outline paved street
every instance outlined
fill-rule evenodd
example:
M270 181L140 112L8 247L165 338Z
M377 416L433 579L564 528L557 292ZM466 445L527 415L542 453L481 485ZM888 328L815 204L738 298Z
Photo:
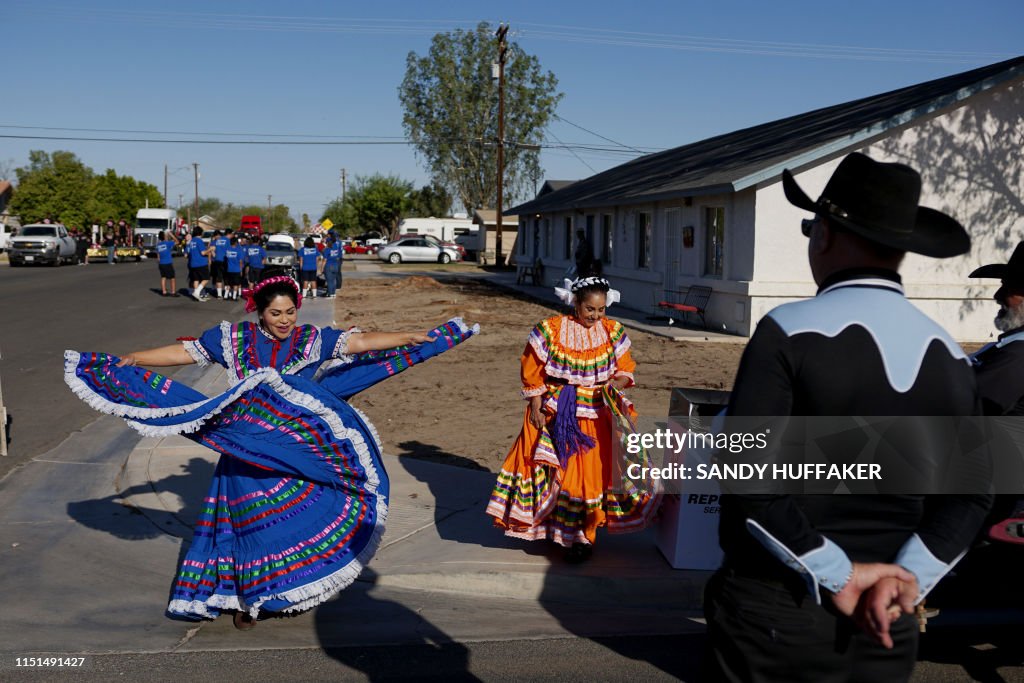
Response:
M268 620L249 633L237 632L226 619L198 624L165 618L167 591L215 459L210 452L181 438L141 439L118 419L98 416L70 393L60 378L62 349L123 351L166 343L183 334L196 334L224 318L242 318L242 304L161 298L149 290L159 284L153 262L112 266L16 269L0 266L0 300L18 324L7 327L0 340L4 399L15 417L11 462L21 464L0 480L0 591L5 597L0 640L0 680L181 681L246 677L301 681L414 679L479 680L696 680L704 629L699 617L701 587L708 574L671 570L656 551L650 534L608 537L590 564L574 568L538 546L500 538L478 514L489 490L491 474L391 456L385 462L392 481L392 513L381 550L359 581L334 600L298 617ZM1021 614L999 604L1002 592L981 609L951 610L929 627L915 681L1023 680ZM17 668L17 658L38 654L86 657L83 669ZM188 366L177 377L207 394L221 390L224 374ZM303 307L304 321L329 324L333 302L320 300Z
M62 380L63 350L124 352L172 343L177 336L197 334L228 316L241 315L241 304L213 301L201 304L185 297L163 299L158 295L160 282L154 260L110 266L102 262L81 266L11 268L5 264L0 265L0 308L9 322L0 332L0 379L5 403L13 421L8 458L0 458L0 477L15 466L56 446L71 433L98 418L96 413L68 391ZM186 270L183 259L176 259L179 287L185 287Z

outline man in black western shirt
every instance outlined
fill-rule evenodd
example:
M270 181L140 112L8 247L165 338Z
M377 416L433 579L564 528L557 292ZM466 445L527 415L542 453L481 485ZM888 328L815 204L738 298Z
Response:
M1000 307L993 323L1001 333L996 342L986 345L972 355L979 393L985 415L1024 417L1024 241L1014 249L1008 263L985 265L970 273L970 277L1000 279L1001 285L993 297ZM989 523L988 535L991 539L1009 543L1024 544L1024 498L1013 495L998 496Z
M720 542L726 558L706 589L705 604L711 652L706 664L712 680L762 681L896 681L910 678L916 654L917 623L907 614L962 555L979 528L990 503L990 496L858 495L724 495L721 509ZM857 152L842 160L817 201L810 200L786 169L782 183L788 201L816 215L803 223L812 274L819 289L815 298L777 307L761 320L744 353L726 414L733 416L960 416L980 414L974 377L966 355L944 330L906 301L897 271L907 251L942 258L966 253L971 240L954 218L919 205L920 175L906 165L878 163ZM925 468L933 465L927 454L946 450L924 429L918 440L898 455Z

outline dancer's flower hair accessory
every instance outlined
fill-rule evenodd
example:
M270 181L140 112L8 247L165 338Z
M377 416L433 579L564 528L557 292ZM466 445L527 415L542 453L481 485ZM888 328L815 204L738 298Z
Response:
M259 281L252 289L243 289L242 294L246 301L245 310L250 313L258 311L255 301L255 295L264 288L271 285L279 283L287 283L295 290L296 298L296 309L300 309L302 304L302 298L301 289L297 281L288 276L276 276Z
M595 276L580 278L574 280L564 279L562 287L554 287L556 296L567 305L574 306L576 302L576 292L586 287L594 285L600 285L607 288L606 299L606 307L621 301L621 295L619 291L611 288L610 283L606 278Z

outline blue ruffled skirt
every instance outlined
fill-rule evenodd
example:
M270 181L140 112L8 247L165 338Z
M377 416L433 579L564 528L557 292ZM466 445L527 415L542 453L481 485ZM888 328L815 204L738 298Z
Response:
M192 543L178 571L168 611L179 616L215 618L223 609L244 610L255 617L262 610L294 613L322 603L354 581L379 544L387 514L388 480L382 463L379 438L367 418L345 401L360 391L457 345L477 332L456 319L432 330L435 342L388 351L359 354L346 363L330 366L314 380L261 369L221 395L209 397L155 372L136 367L116 367L119 357L97 353L65 352L65 380L77 395L101 412L123 416L131 427L150 437L181 434L222 454L196 524Z

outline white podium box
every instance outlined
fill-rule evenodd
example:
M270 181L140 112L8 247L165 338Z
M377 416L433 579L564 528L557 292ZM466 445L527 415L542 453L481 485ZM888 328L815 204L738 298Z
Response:
M679 494L666 494L663 499L656 534L657 547L673 569L716 570L721 564L723 555L718 542L720 488L715 481L690 480L675 482ZM697 472L697 464L708 464L712 454L711 449L690 449L674 459L687 467L689 472ZM682 398L686 391L676 389L673 396L673 413L697 416L698 406L692 397ZM699 399L712 399L701 406L708 412L719 412L728 396L728 392L713 392L716 396L708 397L709 392L700 392ZM669 417L668 428L673 432L682 434L690 430L685 417L680 421Z

